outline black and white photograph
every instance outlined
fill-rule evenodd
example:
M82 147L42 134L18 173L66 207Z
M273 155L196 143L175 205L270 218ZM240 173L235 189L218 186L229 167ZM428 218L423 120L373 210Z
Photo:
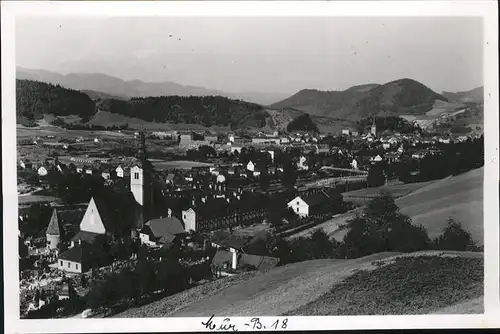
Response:
M486 17L479 15L363 15L223 15L215 10L212 15L172 15L155 11L114 15L66 15L48 10L38 15L17 14L9 21L11 54L9 77L1 80L12 87L2 93L3 146L14 145L4 155L4 209L4 225L9 224L9 252L4 246L4 260L13 263L3 276L9 276L19 302L10 303L8 312L20 321L72 319L81 326L106 319L183 319L190 330L284 330L298 328L293 319L315 316L343 316L484 315L498 306L498 120L498 72L485 70L498 60L498 31L487 33ZM493 61L485 61L491 45L495 46ZM471 321L474 326L484 326L490 319ZM477 10L492 9L486 2ZM7 93L13 105L5 106Z

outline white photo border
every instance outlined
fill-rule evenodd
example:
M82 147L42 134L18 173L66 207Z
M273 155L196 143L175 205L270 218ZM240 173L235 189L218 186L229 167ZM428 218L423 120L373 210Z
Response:
M142 1L74 2L12 2L1 2L2 52L2 150L4 260L4 315L6 332L32 333L109 332L130 332L207 331L201 323L207 318L156 318L136 319L83 319L19 320L18 261L14 254L18 251L17 224L16 162L15 103L15 66L14 24L16 16L73 16L77 17L134 16L330 16L377 16L381 17L408 16L475 16L483 18L484 30L485 144L484 202L485 313L480 315L361 316L289 317L287 330L363 329L456 328L494 328L500 325L499 248L499 237L498 188L499 182L498 157L498 9L495 1L383 1L273 2L226 2L146 2ZM241 330L253 330L244 327L244 323L249 321L249 317L235 317L230 319ZM261 317L262 321L280 319L285 317Z

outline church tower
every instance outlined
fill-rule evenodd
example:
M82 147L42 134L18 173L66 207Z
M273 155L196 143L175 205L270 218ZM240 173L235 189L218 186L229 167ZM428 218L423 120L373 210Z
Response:
M376 136L376 132L377 132L376 128L375 117L373 117L373 122L371 128L371 134L375 136Z
M152 178L152 164L147 160L147 156L145 140L145 136L142 131L140 134L140 140L137 151L135 164L132 167L130 171L130 188L135 200L138 205L138 210L136 220L136 228L138 229L142 228L145 222L152 218L153 195Z

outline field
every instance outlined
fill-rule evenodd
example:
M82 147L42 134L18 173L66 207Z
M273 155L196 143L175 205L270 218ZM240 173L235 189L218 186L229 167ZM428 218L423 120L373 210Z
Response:
M483 245L483 179L484 169L480 168L454 177L450 177L436 182L418 190L409 195L395 201L403 213L409 215L412 219L414 224L420 224L427 228L430 237L435 237L440 234L442 229L445 227L447 219L451 217L461 222L463 227L471 233L473 238L479 245Z
M25 205L39 203L57 202L60 201L60 198L52 196L36 195L20 195L22 196L18 196L18 201L19 205Z
M212 164L200 162L192 161L186 161L180 160L178 161L165 161L153 162L154 167L157 169L190 169L194 167L203 167L212 166Z
M437 181L427 181L429 182L424 182L405 184L394 184L386 185L379 187L371 188L367 188L349 192L342 193L344 200L348 201L352 201L357 200L363 202L365 202L378 195L380 191L384 191L389 193L395 198L397 198L408 195L416 190L425 187Z
M361 270L377 270L379 260L394 258L399 253L380 253L358 259L348 260L326 259L301 262L275 268L267 272L247 277L243 280L230 284L222 283L226 286L222 289L212 287L217 281L184 292L144 306L129 310L115 317L159 317L163 316L186 317L200 317L215 314L219 316L276 316L290 313L318 300L331 292L333 288ZM462 264L468 264L467 259L450 261L447 257L446 261L434 260L432 267L416 265L408 269L403 265L391 271L404 277L410 273L414 275L410 283L400 279L400 292L405 289L412 292L408 296L420 295L414 288L413 282L423 282L427 279L440 280L440 294L432 295L422 292L419 301L427 300L429 305L424 311L430 313L455 303L464 302L468 299L481 297L483 293L478 287L482 284L482 262L477 259L483 257L482 253L471 253L448 252L465 257L474 257L475 264L468 267ZM367 276L367 281L373 289L364 290L366 286L359 288L366 292L363 301L372 306L378 292L383 292L385 288L378 283L380 272L374 271L375 277ZM416 307L407 296L399 305L401 312L411 313ZM458 291L452 299L448 300L449 293L457 288L462 290ZM414 256L428 254L436 256L443 253L427 253L421 254L407 254L403 256ZM455 278L451 277L456 268L458 272ZM467 289L462 286L466 283L470 283ZM201 291L204 286L206 291Z

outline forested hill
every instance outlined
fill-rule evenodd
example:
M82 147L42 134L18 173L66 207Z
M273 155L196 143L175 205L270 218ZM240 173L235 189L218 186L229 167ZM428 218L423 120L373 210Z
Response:
M318 116L327 116L340 119L357 120L375 115L384 116L396 116L404 114L421 115L432 109L435 100L447 101L446 97L436 93L418 81L405 78L381 85L371 84L352 87L344 91L322 91L307 89L303 90L288 98L272 105L271 108L292 108Z
M88 119L93 116L96 112L95 104L88 95L78 91L64 88L58 85L54 85L36 81L26 80L16 80L16 118L18 124L32 124L37 120L42 119L44 114L51 114L55 116L79 115L83 120Z
M200 124L208 127L213 125L230 126L233 128L252 127L260 128L266 125L266 119L269 115L261 105L238 100L234 100L218 96L206 96L202 97L196 96L185 97L181 96L164 96L161 97L133 98L126 101L114 99L105 99L100 106L101 110L126 116L139 118L143 120L151 122L164 123L168 122L175 123L183 123Z
M254 128L259 128L266 125L266 118L270 116L261 105L219 96L171 96L136 98L129 99L93 91L87 91L83 92L64 88L60 86L31 80L16 80L16 107L17 123L29 126L36 126L36 120L42 119L44 114L50 114L58 117L72 115L80 116L83 122L89 122L96 113L97 109L150 122L163 123L177 123L198 124L206 126L218 125L239 128L249 127Z

